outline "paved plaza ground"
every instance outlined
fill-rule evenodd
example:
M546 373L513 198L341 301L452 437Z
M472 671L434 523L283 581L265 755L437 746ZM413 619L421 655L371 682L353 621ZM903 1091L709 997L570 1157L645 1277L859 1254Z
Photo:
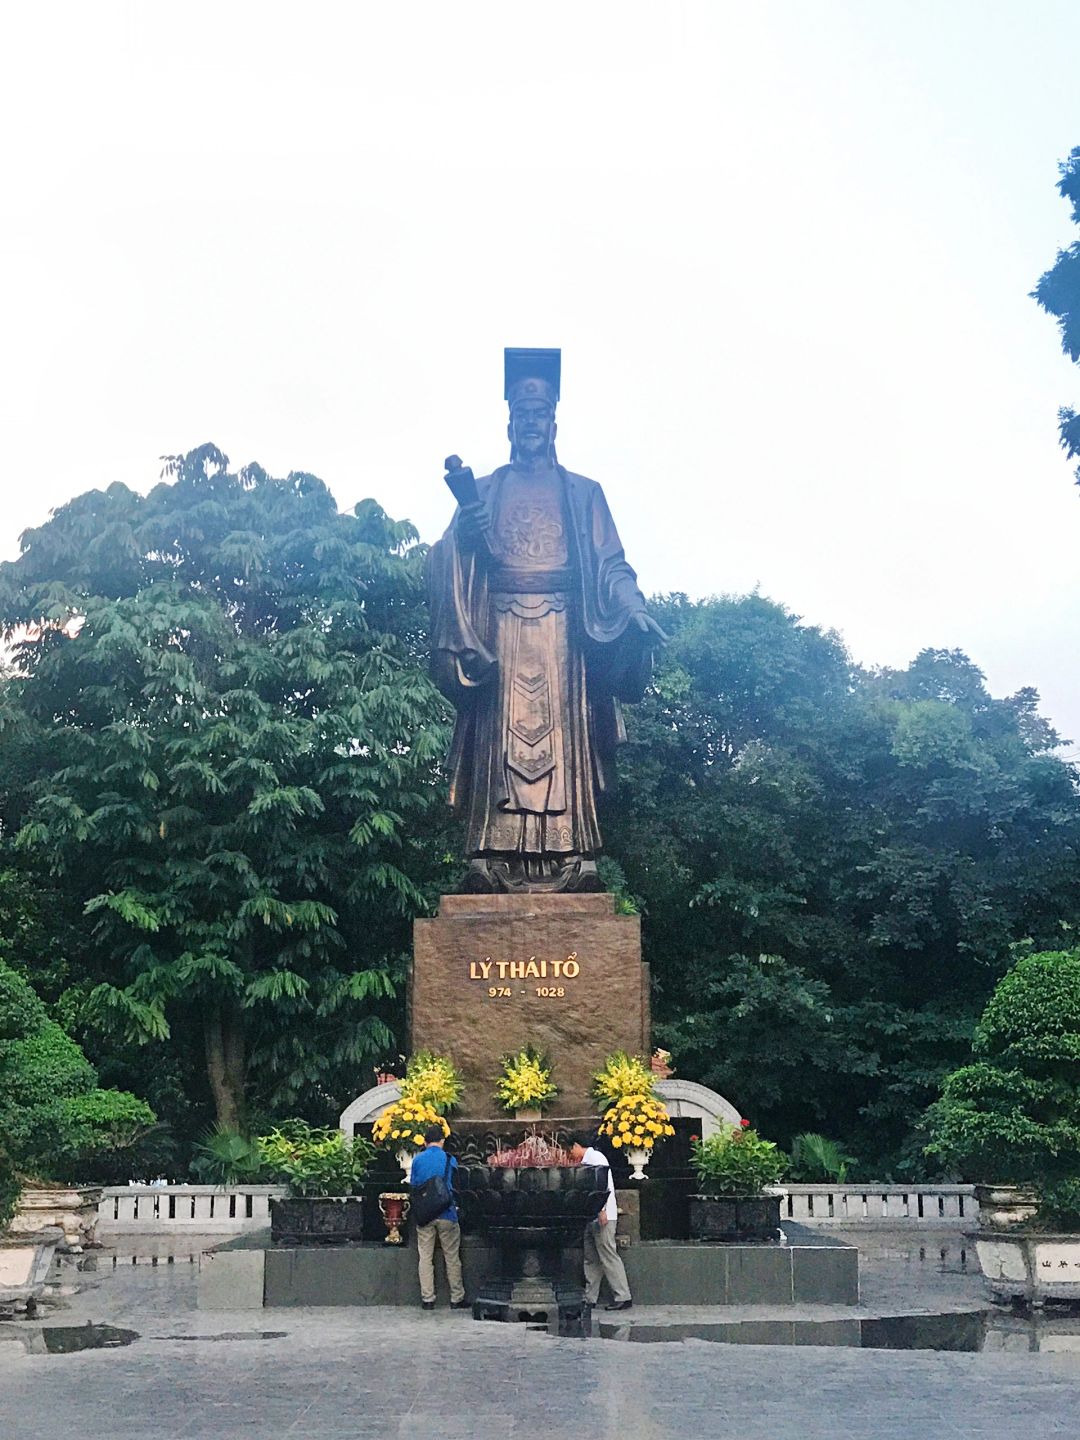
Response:
M36 1332L30 1321L0 1326L0 1440L276 1440L283 1436L328 1440L410 1436L420 1440L586 1437L590 1440L674 1440L682 1436L740 1440L1029 1440L1080 1435L1080 1352L1032 1353L1034 1332L1019 1321L994 1351L967 1353L685 1342L656 1344L554 1338L524 1326L475 1323L468 1314L395 1309L295 1309L207 1313L195 1308L196 1267L190 1248L128 1244L128 1253L98 1252L81 1272L67 1261L61 1279L82 1288L49 1302L45 1325L108 1324L138 1332L128 1347L66 1354L32 1353L21 1338ZM863 1314L971 1309L984 1303L980 1278L965 1269L957 1236L847 1234L863 1251ZM1080 1344L1080 1322L1054 1321L1062 1345ZM725 1312L730 1319L779 1314L756 1309ZM664 1314L640 1308L635 1319L663 1321Z

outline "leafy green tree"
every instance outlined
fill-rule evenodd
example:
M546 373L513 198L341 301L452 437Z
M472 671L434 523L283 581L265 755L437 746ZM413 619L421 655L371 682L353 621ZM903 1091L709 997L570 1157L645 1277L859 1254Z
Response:
M1057 319L1064 353L1074 362L1080 362L1080 241L1076 241L1059 252L1054 265L1041 277L1032 295L1043 308ZM1061 167L1058 186L1063 198L1071 203L1073 220L1080 226L1080 147L1075 147ZM1060 443L1070 459L1080 459L1080 414L1068 407L1059 410ZM1080 485L1080 466L1076 481Z
M393 521L371 500L342 515L324 483L305 473L274 479L256 465L233 473L219 450L208 446L169 461L168 478L143 498L120 484L79 496L22 539L22 557L0 569L0 614L15 643L15 724L4 755L6 826L17 830L16 847L77 894L92 927L77 966L81 1017L130 1045L198 1039L219 1125L242 1129L249 1103L274 1111L333 1105L358 1089L371 1062L393 1047L410 918L427 907L445 872L439 764L447 743L444 705L423 673L422 550L410 525Z
M759 596L692 603L679 596L655 604L659 620L673 634L645 703L629 713L622 791L606 827L628 891L643 913L658 1038L671 1049L680 1071L727 1093L756 1124L785 1141L803 1129L838 1135L866 1167L909 1174L924 1167L914 1130L945 1074L962 1061L980 1010L1020 938L1051 946L1080 915L1080 800L1075 769L1052 754L1057 737L1038 715L1034 691L997 701L974 665L961 652L925 651L904 671L863 672L851 664L840 642Z

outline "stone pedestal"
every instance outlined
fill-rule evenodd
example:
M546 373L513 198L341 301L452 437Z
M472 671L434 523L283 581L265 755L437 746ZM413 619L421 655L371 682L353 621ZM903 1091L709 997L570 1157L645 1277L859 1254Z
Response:
M560 1094L544 1115L580 1115L592 1112L591 1076L614 1049L647 1056L650 1050L648 972L641 960L640 918L615 914L614 897L604 894L560 895L501 894L443 896L438 918L415 922L413 962L409 988L409 1052L429 1049L450 1055L465 1077L462 1117L488 1117L494 1113L493 1093L502 1055L531 1043L549 1054Z

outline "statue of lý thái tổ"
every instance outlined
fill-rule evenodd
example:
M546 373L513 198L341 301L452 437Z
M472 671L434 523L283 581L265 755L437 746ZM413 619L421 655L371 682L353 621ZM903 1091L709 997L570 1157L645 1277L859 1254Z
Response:
M468 868L463 888L473 892L601 890L596 861L602 846L596 801L614 782L615 747L624 736L620 703L640 700L651 671L652 650L666 638L646 607L598 483L561 467L555 456L555 411L560 388L559 350L506 350L504 394L509 404L510 463L479 479L451 455L445 478L459 504L448 529L430 551L427 573L433 676L458 713L450 759L452 805L465 821Z

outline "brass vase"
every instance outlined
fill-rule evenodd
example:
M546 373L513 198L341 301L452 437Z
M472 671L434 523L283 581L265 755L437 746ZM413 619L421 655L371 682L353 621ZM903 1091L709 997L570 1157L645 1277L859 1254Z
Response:
M401 1231L410 1207L410 1197L408 1192L381 1192L378 1197L380 1211L388 1232L384 1240L385 1244L403 1244L403 1238Z

